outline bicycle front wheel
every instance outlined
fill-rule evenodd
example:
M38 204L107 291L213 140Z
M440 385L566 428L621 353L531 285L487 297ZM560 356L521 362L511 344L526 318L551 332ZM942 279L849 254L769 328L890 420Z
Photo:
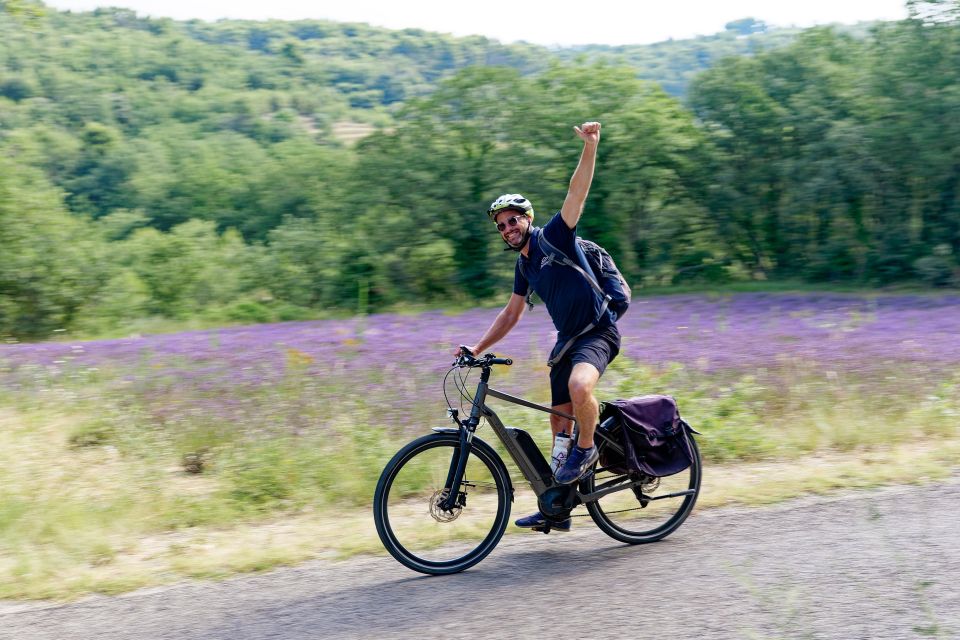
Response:
M459 434L447 432L428 435L411 442L398 452L382 472L374 497L374 517L378 533L386 549L400 562L411 569L428 574L447 574L462 571L474 565L490 553L503 535L510 513L510 479L503 462L490 447L478 439L474 439L462 481L457 489L456 507L448 513L438 506L447 497L445 485L452 463L457 460L460 450Z
M693 509L700 489L701 479L701 457L695 441L691 434L689 438L693 457L691 467L674 475L659 478L609 473L600 468L581 482L581 492L586 493L642 479L642 484L611 493L585 505L596 525L611 537L628 544L638 544L658 541L676 530L684 521Z

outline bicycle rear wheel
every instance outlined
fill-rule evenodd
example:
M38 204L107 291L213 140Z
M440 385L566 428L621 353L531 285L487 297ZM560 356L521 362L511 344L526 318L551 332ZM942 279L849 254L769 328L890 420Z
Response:
M693 456L692 464L687 470L670 476L658 478L646 477L643 484L605 495L597 501L586 503L587 510L598 527L613 538L626 543L635 544L654 542L667 536L681 525L693 509L700 489L701 479L701 457L695 441L690 434L690 443ZM641 479L640 475L624 475L607 472L598 468L581 483L581 493L589 493L607 486L614 486ZM607 442L601 442L599 446L603 448Z
M374 517L378 533L385 547L399 562L416 571L429 574L447 574L462 571L477 563L490 553L503 535L510 513L510 479L503 462L490 446L474 438L463 479L458 489L457 507L451 512L443 512L437 505L445 498L444 487L453 460L459 456L460 442L458 433L438 433L425 436L410 443L398 452L382 472L374 497Z

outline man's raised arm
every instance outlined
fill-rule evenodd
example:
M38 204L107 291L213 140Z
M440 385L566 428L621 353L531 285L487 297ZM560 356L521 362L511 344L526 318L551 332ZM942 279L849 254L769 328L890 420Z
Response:
M587 122L578 127L574 127L577 134L584 142L584 147L578 165L571 178L568 192L561 210L562 217L567 226L572 229L577 226L593 179L597 148L599 144L601 123L597 122Z

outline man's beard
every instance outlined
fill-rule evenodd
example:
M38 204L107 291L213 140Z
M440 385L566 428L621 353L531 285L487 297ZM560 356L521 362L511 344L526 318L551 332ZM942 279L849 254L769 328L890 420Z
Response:
M507 246L503 249L505 251L511 250L517 252L521 252L524 247L528 242L531 235L531 230L529 227L524 231L522 232L522 236L518 245L517 246L511 245L505 238L504 241Z

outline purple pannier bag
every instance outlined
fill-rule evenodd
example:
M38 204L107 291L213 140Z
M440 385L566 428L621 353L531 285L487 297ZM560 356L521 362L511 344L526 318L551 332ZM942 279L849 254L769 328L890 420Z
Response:
M638 472L657 477L668 476L687 469L691 465L693 456L688 437L688 425L681 419L676 402L671 396L649 395L623 400L617 400L604 403L601 414L601 422L613 416L617 418L612 429L614 437L620 434L618 439L625 452L624 458L607 447L609 453L601 458L600 465L618 473Z

